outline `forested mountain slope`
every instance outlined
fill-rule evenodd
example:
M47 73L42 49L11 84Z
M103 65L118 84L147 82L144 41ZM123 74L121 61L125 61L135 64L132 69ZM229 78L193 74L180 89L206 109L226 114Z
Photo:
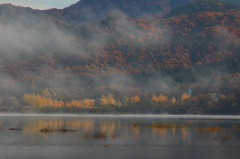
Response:
M219 12L225 12L231 10L231 9L240 10L240 6L234 4L229 2L224 2L217 0L212 0L208 1L195 1L179 7L175 9L172 10L171 13L168 14L163 17L166 18L167 18L179 15L179 14L188 15L195 13L195 14L206 11Z
M133 19L143 19L145 20L152 19L158 16L162 16L168 13L173 9L183 5L190 2L197 1L195 0L120 0L122 1L116 0L106 0L102 1L96 0L82 0L70 6L63 9L51 9L46 11L49 15L62 20L68 23L78 25L90 23L100 20L108 16L117 16L121 14L128 16ZM237 0L225 0L225 1L234 3L240 6L240 2ZM214 1L216 0L209 0Z
M42 99L36 94L41 94L45 99L49 98L67 103L73 100L81 100L85 98L97 99L104 95L113 94L118 102L127 103L125 98L129 98L133 102L139 102L140 98L155 99L152 101L159 101L153 94L163 94L173 99L172 103L180 101L182 93L189 89L193 91L192 96L200 99L200 94L217 93L217 95L223 97L233 93L230 97L233 98L240 88L239 76L240 66L239 62L240 38L240 12L237 5L218 1L198 1L182 6L189 9L177 8L173 15L168 17L159 17L149 20L133 19L123 14L108 16L96 22L79 26L74 26L51 17L44 13L26 8L4 5L0 6L0 47L1 54L0 69L0 99L5 99L5 96L14 96L20 101L26 94ZM200 7L200 3L209 6L208 10L193 12L194 8ZM164 102L168 101L165 96L159 96ZM34 104L30 102L30 106L43 104ZM23 100L25 104L29 102ZM212 100L211 96L207 99Z

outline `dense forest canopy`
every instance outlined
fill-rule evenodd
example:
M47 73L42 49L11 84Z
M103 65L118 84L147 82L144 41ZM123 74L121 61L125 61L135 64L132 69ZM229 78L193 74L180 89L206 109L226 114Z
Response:
M217 12L225 12L231 10L240 10L240 6L234 5L233 3L227 2L223 2L219 0L207 0L203 1L195 1L191 3L186 3L188 4L184 5L172 10L171 13L168 14L163 17L165 18L169 18L178 15L182 14L186 15L195 14L202 12L208 11Z
M63 9L54 9L46 10L45 12L52 16L62 20L68 23L79 25L91 23L102 19L108 16L117 16L123 14L133 19L137 19L148 20L153 19L160 16L163 16L170 12L171 10L184 5L190 2L198 1L200 0L120 0L122 1L116 0L106 0L102 1L96 0L82 0L70 6ZM225 0L223 1L230 2L234 3L240 6L240 2L237 0ZM215 0L204 0L210 3L206 5L212 5L212 1L217 1ZM171 14L176 14L175 11ZM195 7L198 7L198 3ZM188 12L192 9L188 8L186 9L190 9ZM217 8L219 6L214 6ZM202 0L199 1L202 2Z
M0 50L1 54L0 67L0 104L4 110L13 105L28 106L41 109L41 111L55 111L56 107L63 111L72 111L76 108L103 108L90 110L99 112L144 113L149 112L156 113L213 113L239 113L240 67L239 59L240 41L240 13L239 6L233 3L214 0L190 1L184 0L178 1L175 5L187 4L174 9L168 15L159 14L165 5L171 5L167 8L171 10L172 0L161 1L151 0L146 5L146 1L116 1L112 0L106 1L83 0L60 11L55 9L47 11L42 11L5 4L0 6ZM82 5L92 5L98 8L92 12L94 16L105 7L104 11L108 11L108 6L120 9L114 13L108 15L104 13L100 19L94 17L89 19L92 23L86 24L83 16L83 25L79 26L68 24L64 17L69 20L75 19L67 16L70 11L74 16L84 11L75 11ZM48 15L55 13L62 17L58 19ZM146 18L145 13L153 16ZM80 15L86 16L88 12Z

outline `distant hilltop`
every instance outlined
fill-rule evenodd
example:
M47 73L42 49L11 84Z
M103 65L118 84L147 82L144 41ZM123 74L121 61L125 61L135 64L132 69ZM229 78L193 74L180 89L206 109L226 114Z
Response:
M49 15L59 19L68 23L78 25L91 23L102 19L109 15L114 15L120 13L124 14L129 17L133 19L152 19L161 16L163 16L171 12L171 10L190 2L199 1L197 0L101 0L103 1L95 0L82 0L70 6L63 9L51 9L46 11ZM240 6L240 1L236 0L223 0L225 1L234 3ZM216 2L222 2L217 0L209 0Z

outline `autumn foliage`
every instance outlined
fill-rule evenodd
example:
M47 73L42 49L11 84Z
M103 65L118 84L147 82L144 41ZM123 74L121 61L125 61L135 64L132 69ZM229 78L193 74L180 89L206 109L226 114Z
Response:
M152 100L158 102L167 102L168 101L168 97L162 94L158 95L160 96L153 95L152 98Z
M45 108L49 106L65 109L79 108L98 108L102 110L110 111L116 106L124 112L131 111L140 114L149 108L149 114L153 111L157 112L188 113L199 113L238 112L239 99L235 97L240 89L240 66L239 62L240 38L240 15L239 6L215 0L213 1L198 1L174 10L166 16L155 16L151 18L137 18L132 19L122 14L107 16L98 21L86 25L74 26L55 20L53 24L59 32L63 32L66 37L58 40L65 40L71 44L65 51L57 50L58 46L48 48L43 47L38 50L31 49L31 55L23 53L16 59L2 57L0 72L2 76L0 80L0 105L4 107L10 105L30 106L40 108ZM44 24L34 24L29 22L24 27L23 37L36 27L38 31L48 29ZM0 18L1 23L7 35L12 35L11 24ZM15 7L4 5L3 9L8 14ZM161 7L166 5L169 1L154 1ZM188 89L192 89L193 94L191 97L185 93ZM216 93L216 98L211 97L211 93ZM132 111L132 109L139 109L139 113ZM55 9L50 12L58 13ZM140 17L146 17L146 15L140 15ZM117 7L122 2L119 1Z
M191 97L186 93L183 93L181 97L181 101L183 101Z
M101 102L100 100L100 105L107 105L105 104L117 105L117 103L115 99L114 98L113 94L109 94L108 96L102 95Z
M24 105L38 107L52 106L57 107L64 107L62 106L71 107L94 107L94 101L90 99L85 98L83 101L79 100L71 100L71 102L64 102L60 100L53 99L44 97L44 96L32 94L24 94L22 98L22 102Z

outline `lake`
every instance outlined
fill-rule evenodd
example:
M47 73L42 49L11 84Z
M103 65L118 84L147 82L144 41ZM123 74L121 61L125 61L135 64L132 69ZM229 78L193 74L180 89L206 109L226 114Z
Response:
M221 159L239 159L240 155L240 116L198 116L190 115L186 116L160 115L40 115L0 114L0 124L1 128L0 135L0 158L3 159L50 159L54 158L63 159L73 159L77 158L86 159L156 159ZM176 126L184 125L187 127L168 127L162 128L149 126L156 123L168 125L173 124ZM219 130L211 130L210 127L222 128ZM52 131L39 131L44 128ZM61 131L62 128L73 131Z

